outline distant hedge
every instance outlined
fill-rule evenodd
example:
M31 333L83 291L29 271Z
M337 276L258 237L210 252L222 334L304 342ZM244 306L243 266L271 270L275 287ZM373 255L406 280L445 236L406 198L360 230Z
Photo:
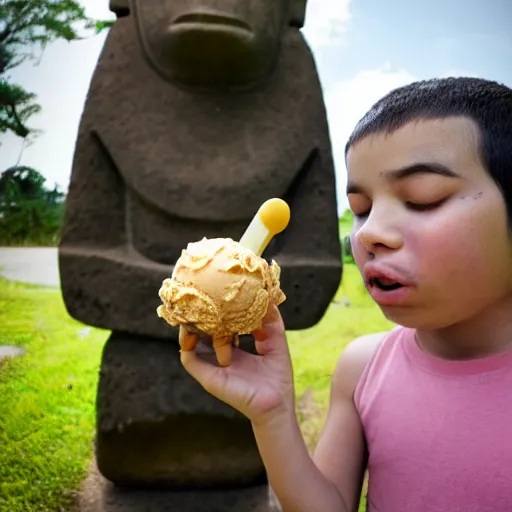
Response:
M54 246L58 244L65 206L65 195L56 188L49 190L44 187L45 178L38 172L32 168L19 166L8 169L0 175L0 245L7 246L47 245Z

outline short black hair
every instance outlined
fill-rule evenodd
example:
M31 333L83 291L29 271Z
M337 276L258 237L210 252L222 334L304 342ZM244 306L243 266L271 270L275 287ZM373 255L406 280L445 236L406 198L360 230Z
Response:
M468 77L450 77L417 81L391 91L374 104L356 126L345 147L345 157L352 145L370 135L380 133L391 133L410 122L425 119L440 119L456 116L462 116L470 119L477 125L479 132L479 150L482 163L501 191L506 204L509 220L512 221L512 89L500 83L480 78Z

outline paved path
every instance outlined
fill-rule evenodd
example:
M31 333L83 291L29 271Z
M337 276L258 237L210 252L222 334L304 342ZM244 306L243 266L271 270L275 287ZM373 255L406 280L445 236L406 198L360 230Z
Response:
M3 359L10 358L14 358L19 356L24 355L25 352L23 348L14 346L6 346L0 345L0 366L1 364Z
M60 286L60 281L58 267L58 250L55 248L20 248L0 247L0 275L9 280L55 287ZM16 357L24 354L24 350L18 347L0 346L0 365L2 360L8 357Z
M10 280L42 285L49 286L60 286L60 280L58 268L58 252L57 248L20 248L0 247L0 275Z

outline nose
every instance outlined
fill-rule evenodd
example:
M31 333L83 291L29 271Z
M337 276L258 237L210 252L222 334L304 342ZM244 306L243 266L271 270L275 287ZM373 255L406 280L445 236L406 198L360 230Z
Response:
M365 222L356 230L355 235L356 240L368 251L374 253L384 250L397 250L401 248L403 244L403 236L401 230L393 220L391 212L380 212L373 208Z

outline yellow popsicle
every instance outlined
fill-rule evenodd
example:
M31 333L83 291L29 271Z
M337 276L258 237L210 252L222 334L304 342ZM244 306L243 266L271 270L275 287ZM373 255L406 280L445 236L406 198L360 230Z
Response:
M244 233L239 242L243 246L251 250L260 257L273 237L284 230L288 226L290 219L290 209L288 205L284 200L277 198L273 198L268 200L261 206Z

